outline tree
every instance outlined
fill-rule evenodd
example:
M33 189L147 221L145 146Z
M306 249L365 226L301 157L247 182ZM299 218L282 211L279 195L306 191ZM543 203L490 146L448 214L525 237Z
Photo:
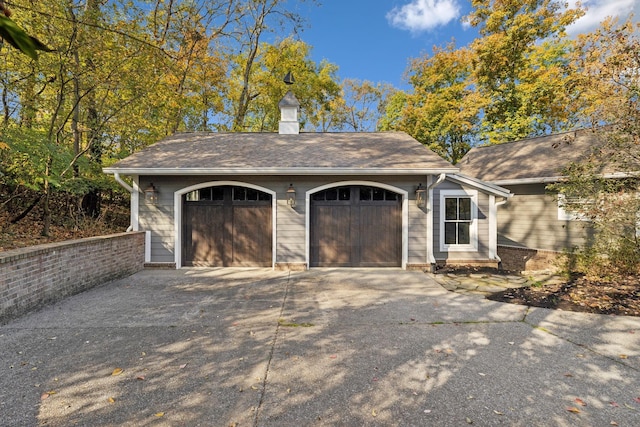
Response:
M550 187L554 190L566 195L567 202L565 208L590 221L596 232L592 246L580 253L579 260L588 272L602 275L640 273L640 175L640 110L639 106L640 86L640 24L633 24L630 19L619 26L616 21L608 19L594 32L579 37L572 65L576 77L574 83L580 94L577 110L593 128L600 141L585 160L569 165L564 173L569 179Z
M564 38L565 28L583 14L583 10L566 8L564 4L556 0L472 0L473 10L467 18L470 25L478 28L481 37L474 40L469 47L474 51L473 75L474 83L483 100L480 138L492 143L504 142L561 130L572 125L571 119L565 107L574 99L563 89L570 76L566 73L566 58L571 46Z
M340 87L336 81L336 66L325 61L317 65L310 57L310 46L303 42L288 38L273 44L262 43L256 54L249 79L252 92L244 114L243 127L244 131L277 131L280 117L278 103L288 90L292 90L302 105L300 119L302 127L308 126L314 128L320 124L322 111L326 110L334 99L339 96ZM229 85L230 95L228 99L233 102L227 109L231 112L237 112L239 108L235 101L238 93L244 90L243 67L235 67ZM283 83L283 78L289 70L294 74L295 84L289 87ZM247 52L234 58L236 64L245 64ZM237 114L233 114L233 123L237 124Z
M341 129L346 129L353 132L374 131L378 130L381 125L381 119L386 109L386 104L396 91L392 85L383 83L373 83L369 81L362 81L355 79L346 79L342 81L342 96L333 109L333 113L332 128Z
M435 47L432 55L414 59L411 64L409 81L414 89L412 93L405 95L402 117L396 121L395 128L404 130L447 160L455 164L468 150L474 142L474 135L477 131L480 109L483 101L480 95L474 89L471 78L474 55L471 50L465 48L457 49L452 42L444 49Z

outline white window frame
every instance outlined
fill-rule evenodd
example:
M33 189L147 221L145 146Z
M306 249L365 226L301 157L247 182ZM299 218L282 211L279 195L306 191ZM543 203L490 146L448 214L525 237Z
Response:
M439 244L441 252L478 252L478 192L475 190L441 190L439 195L440 201L440 211L439 230L440 228ZM471 221L469 233L470 233L470 244L445 244L445 199L454 197L458 198L462 197L471 199Z
M557 193L558 213L558 217L557 217L559 221L589 221L589 219L583 215L565 210L564 207L566 203L567 197L564 193ZM593 201L585 200L578 200L579 203L593 203Z

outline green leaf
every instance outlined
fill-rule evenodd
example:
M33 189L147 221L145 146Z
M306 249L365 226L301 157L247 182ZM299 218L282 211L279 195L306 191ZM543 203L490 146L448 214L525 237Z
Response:
M49 52L53 51L36 38L29 35L12 20L0 14L0 37L10 44L15 48L20 50L34 60L38 60L38 56L36 50L40 50Z

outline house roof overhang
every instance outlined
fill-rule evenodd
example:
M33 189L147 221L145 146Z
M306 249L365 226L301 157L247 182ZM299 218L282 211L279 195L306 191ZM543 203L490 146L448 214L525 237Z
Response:
M508 198L514 195L507 189L495 184L496 183L490 183L471 177L458 173L452 174L447 174L447 179L457 183L463 185L474 187L486 193L492 194L501 197Z
M113 174L154 176L161 175L173 176L198 175L310 175L320 175L324 176L333 175L417 175L421 176L457 172L457 168L435 169L407 168L187 168L112 168L108 167L103 169L103 173Z

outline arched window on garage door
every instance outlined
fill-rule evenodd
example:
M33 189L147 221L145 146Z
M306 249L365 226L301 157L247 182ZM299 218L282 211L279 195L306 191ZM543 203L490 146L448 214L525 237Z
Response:
M392 191L376 187L352 185L331 188L314 193L311 198L310 211L310 266L325 267L401 267L402 251L402 196Z
M183 266L214 266L218 267L239 266L272 266L272 195L252 188L237 186L215 186L192 191L183 196Z

